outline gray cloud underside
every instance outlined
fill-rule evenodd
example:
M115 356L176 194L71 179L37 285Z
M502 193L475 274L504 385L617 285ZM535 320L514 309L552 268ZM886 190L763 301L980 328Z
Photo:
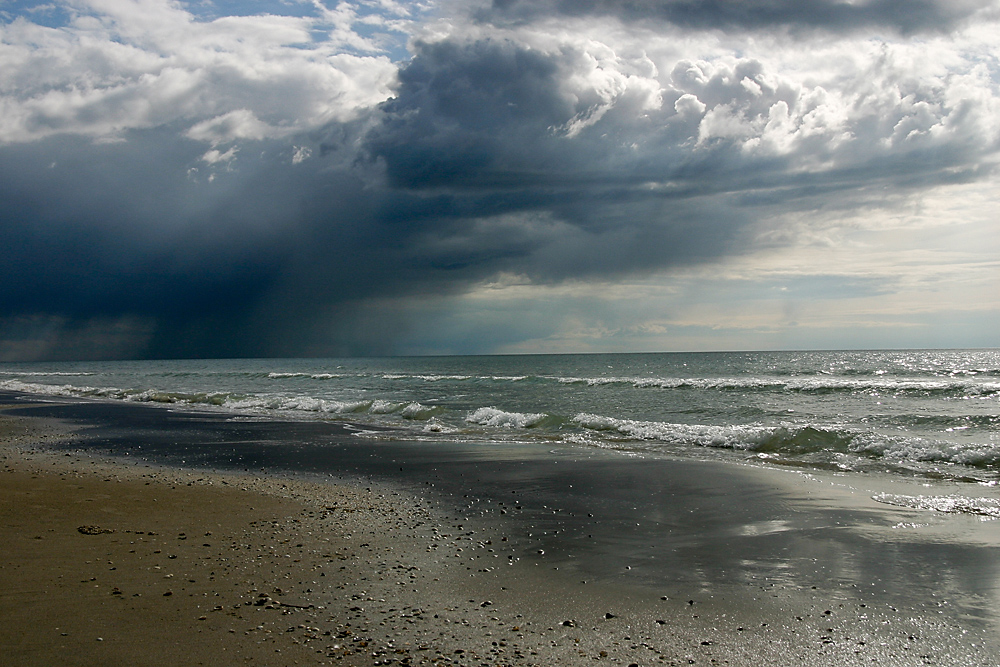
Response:
M479 20L495 22L528 21L544 16L560 15L573 17L594 16L608 16L629 22L662 21L686 28L730 30L758 30L782 27L830 32L851 32L867 29L885 29L905 34L948 31L967 21L979 11L991 5L989 0L870 0L859 2L846 2L842 0L493 0L492 7L479 13Z

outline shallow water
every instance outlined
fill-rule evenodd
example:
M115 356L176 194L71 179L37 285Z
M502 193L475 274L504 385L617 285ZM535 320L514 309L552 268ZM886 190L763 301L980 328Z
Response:
M852 637L882 638L891 647L912 634L947 664L992 665L997 646L1000 563L1000 526L991 516L903 501L907 498L994 498L995 488L983 484L872 472L801 471L660 455L641 455L535 440L405 440L399 437L358 438L356 427L314 419L289 421L130 403L0 393L9 414L60 419L78 428L76 437L56 447L71 455L85 450L129 462L300 476L315 481L356 480L387 483L433 501L449 526L502 546L494 559L480 553L469 568L504 568L512 557L541 576L558 569L560 577L613 591L631 591L684 608L687 600L716 614L760 615L764 623L783 622L782 633L802 632L802 618Z
M997 483L1000 479L1000 350L946 350L942 351L882 351L560 355L301 360L222 360L0 364L0 389L33 393L179 405L237 415L348 422L377 427L363 436L374 441L398 440L435 442L547 444L699 459L721 458L797 467Z

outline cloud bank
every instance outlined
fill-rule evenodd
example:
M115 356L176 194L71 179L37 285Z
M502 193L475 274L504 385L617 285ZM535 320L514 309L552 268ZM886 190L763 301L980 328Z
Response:
M494 0L490 8L479 13L482 19L493 21L532 21L541 16L586 16L611 17L632 23L660 21L688 29L713 30L741 33L757 30L771 31L777 28L817 31L828 33L850 33L868 30L887 30L902 34L925 32L948 32L964 24L981 12L994 8L990 0L917 0L901 3L890 0L868 0L857 2L844 2L840 0L767 0L760 2L741 0Z
M905 302L942 287L975 333L994 302L977 297L997 274L995 223L987 216L1000 140L1000 43L995 2L911 2L903 12L886 2L564 2L412 5L372 2L256 6L241 16L165 0L74 0L59 14L44 6L8 13L0 27L0 267L0 357L11 359L160 356L273 356L555 350L690 348L702 331L726 329L717 346L733 346L740 331L767 346L854 346L865 342L836 338L863 321L917 327L934 317ZM798 339L792 333L813 302L834 299L842 311ZM734 315L745 303L775 303L780 313L771 325ZM939 287L899 277L909 262L922 277L936 266ZM958 234L963 247L915 260ZM875 299L893 317L880 319L862 305ZM768 300L763 294L788 283L800 288ZM826 256L817 268L803 259Z

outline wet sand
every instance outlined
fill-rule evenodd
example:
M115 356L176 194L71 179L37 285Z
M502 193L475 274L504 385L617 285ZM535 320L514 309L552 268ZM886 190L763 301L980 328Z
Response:
M5 531L0 573L0 665L164 665L171 664L714 665L983 665L996 664L995 621L987 612L996 598L997 530L975 517L954 517L876 505L869 488L854 488L842 478L809 476L710 463L659 462L651 467L635 460L553 454L546 465L511 451L468 454L376 447L338 433L322 450L348 453L338 475L291 469L256 474L275 444L263 435L274 424L249 425L233 466L255 470L226 470L217 456L163 465L166 453L140 447L160 440L190 460L192 451L176 443L212 441L219 452L235 440L221 420L174 415L189 426L171 431L163 408L96 409L105 425L86 435L81 415L57 405L70 422L51 422L52 406L32 407L8 395L9 409L0 414L0 523ZM311 425L296 437L288 424L279 433L290 449L320 437ZM679 470L677 478L656 486L667 470ZM358 450L375 452L366 464ZM303 454L315 463L319 449ZM77 429L65 440L60 429Z

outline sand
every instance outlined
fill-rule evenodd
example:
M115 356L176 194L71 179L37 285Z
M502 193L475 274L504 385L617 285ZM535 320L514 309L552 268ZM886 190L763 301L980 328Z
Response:
M63 425L42 419L0 416L0 523L4 541L0 559L0 665L793 665L995 665L996 649L951 617L939 619L850 591L834 596L770 581L670 593L616 579L585 580L572 568L553 566L543 554L527 555L505 520L460 512L444 498L362 478L319 483L299 476L255 475L160 466L46 448L63 437Z

